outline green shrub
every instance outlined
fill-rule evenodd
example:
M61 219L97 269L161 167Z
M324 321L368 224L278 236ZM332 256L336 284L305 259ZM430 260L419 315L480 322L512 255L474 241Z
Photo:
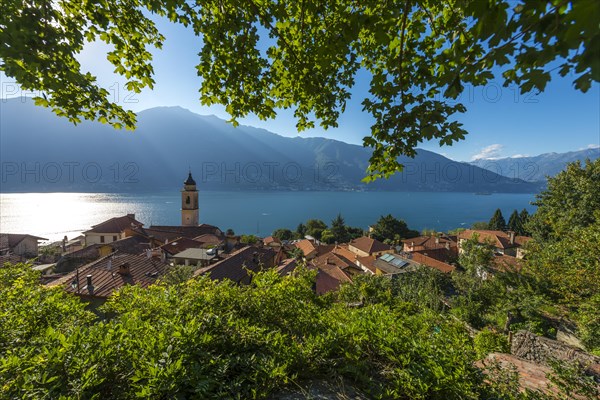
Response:
M479 359L485 358L489 353L496 352L506 353L509 352L509 344L505 335L497 333L487 329L484 329L476 334L474 338L474 346L476 354Z

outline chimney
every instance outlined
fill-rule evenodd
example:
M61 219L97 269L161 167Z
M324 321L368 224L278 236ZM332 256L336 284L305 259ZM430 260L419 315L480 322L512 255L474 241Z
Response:
M132 219L135 219L135 214L133 213L128 213L127 216L128 217Z
M92 275L90 274L88 274L86 278L87 278L87 289L90 294L93 294L94 289L92 281Z
M450 250L450 242L446 242L445 244L445 248L448 250Z
M513 231L509 231L509 236L510 244L514 244L515 236L515 232Z
M439 244L439 237L436 236L435 241L436 244Z
M124 263L119 266L119 274L124 275L129 275L130 273L129 263Z
M146 249L146 256L149 260L152 256L152 252L151 249Z

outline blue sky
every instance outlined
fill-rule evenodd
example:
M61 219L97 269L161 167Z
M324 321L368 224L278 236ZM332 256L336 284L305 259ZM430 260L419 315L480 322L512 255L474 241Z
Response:
M600 146L600 85L594 84L588 93L583 94L573 89L571 79L558 77L551 82L544 93L537 95L521 95L513 88L503 88L500 81L484 87L468 87L461 99L469 111L456 117L470 133L465 140L450 146L441 147L435 142L424 143L420 147L443 154L455 160L468 161L476 157L491 158L531 155L549 152L562 152ZM222 106L205 107L200 105L199 96L200 79L196 74L197 54L203 43L190 30L160 20L158 26L167 39L162 50L155 51L154 63L156 84L154 90L134 95L125 91L123 80L112 73L112 67L105 59L106 47L101 44L92 44L80 55L83 67L98 76L99 82L110 90L119 103L135 111L160 106L180 106L200 114L212 114L225 119L229 119ZM285 136L321 136L356 144L362 144L362 138L370 133L371 117L362 111L361 103L369 84L367 76L358 76L353 98L340 119L338 128L326 130L319 128L297 133L291 111L281 111L275 120L262 121L252 116L239 121L243 124L260 127ZM11 81L4 76L0 76L2 83L2 97L9 95Z

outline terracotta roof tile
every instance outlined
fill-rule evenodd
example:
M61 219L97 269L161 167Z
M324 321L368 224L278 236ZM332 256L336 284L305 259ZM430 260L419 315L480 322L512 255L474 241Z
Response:
M207 235L213 235L220 238L224 236L219 228L211 225L202 224L198 226L152 226L148 228L138 227L132 230L134 232L146 236L150 236L164 243L182 237L190 239L194 239L200 236Z
M127 229L134 227L140 227L144 224L135 219L133 215L129 214L121 217L115 217L101 223L93 226L90 230L85 231L84 233L120 233Z
M356 260L366 268L373 273L376 273L376 268L374 264L375 261L377 257L375 256L367 256L365 257L360 257Z
M289 258L282 261L276 268L277 271L280 275L284 276L292 272L297 266L297 260L293 258Z
M229 257L210 266L196 271L194 275L208 274L212 280L229 279L237 283L250 283L250 277L247 270L256 272L263 268L270 268L274 266L275 252L269 248L260 248L251 246L247 246L230 254Z
M354 247L367 253L370 255L375 252L388 251L392 249L390 246L383 243L375 239L364 236L353 240L348 244Z
M194 240L201 243L204 246L215 246L220 244L224 241L224 237L222 235L218 235L209 233L210 234L205 234L198 236L193 239Z
M493 258L492 263L493 263L492 268L499 271L520 271L523 265L523 261L515 257L506 255L497 255Z
M530 238L522 236L515 236L513 244L510 240L510 235L505 232L500 231L486 230L466 230L458 234L459 239L471 239L476 232L479 237L478 239L480 243L489 242L495 247L505 249L509 248L518 247L527 242Z
M457 245L456 241L444 236L440 237L432 236L420 236L415 238L405 239L401 241L408 246L420 247L424 247L426 249L446 248L446 246L452 247L456 247Z
M314 251L316 251L316 245L312 242L306 239L304 239L295 243L295 246L300 249L303 253L306 258L309 255Z
M45 241L50 240L48 239L27 234L18 234L0 233L0 250L11 249L15 247L24 239L28 237L35 239Z
M130 236L113 242L101 244L95 244L91 245L99 248L105 246L109 246L115 251L132 254L141 255L148 249L152 247L148 238L143 237L139 236Z
M27 259L21 256L11 254L9 255L0 255L0 268L2 268L3 267L5 263L15 264L28 261L27 260Z
M320 295L328 292L337 290L342 283L349 283L353 281L343 270L338 267L334 265L329 265L327 266L319 267L317 273L316 281L315 285L316 293Z
M60 278L49 283L48 286L61 286L67 291L84 297L107 298L115 291L126 285L138 285L142 287L147 287L154 283L167 272L168 266L156 259L143 256L128 254L114 253L86 265ZM93 290L89 290L87 286L87 275L91 275Z
M170 255L174 255L183 251L187 249L194 248L199 248L203 245L198 241L186 238L179 238L159 247L166 253Z
M269 236L263 239L263 244L266 245L273 243L281 244L281 240L279 238L271 236Z

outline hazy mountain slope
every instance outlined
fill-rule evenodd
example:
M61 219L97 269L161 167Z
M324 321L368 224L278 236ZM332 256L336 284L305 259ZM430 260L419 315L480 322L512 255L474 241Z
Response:
M532 157L512 158L505 158L493 160L476 160L470 163L472 164L510 178L518 178L530 182L545 181L547 176L554 176L565 168L566 164L571 162L578 161L584 162L587 159L594 160L600 158L600 148L561 153L547 153Z
M190 167L200 189L260 190L371 190L505 192L536 192L540 186L517 180L511 180L475 166L450 160L438 154L423 150L414 159L402 158L407 170L387 180L380 180L368 185L361 183L371 151L362 147L324 138L288 138L260 129L244 126L236 128L213 116L201 116L179 107L162 107L146 110L138 114L138 126L135 132L117 131L105 125L87 122L74 126L66 120L54 116L49 110L35 106L29 101L21 102L18 98L0 102L0 157L2 161L2 191L131 191L178 190Z

